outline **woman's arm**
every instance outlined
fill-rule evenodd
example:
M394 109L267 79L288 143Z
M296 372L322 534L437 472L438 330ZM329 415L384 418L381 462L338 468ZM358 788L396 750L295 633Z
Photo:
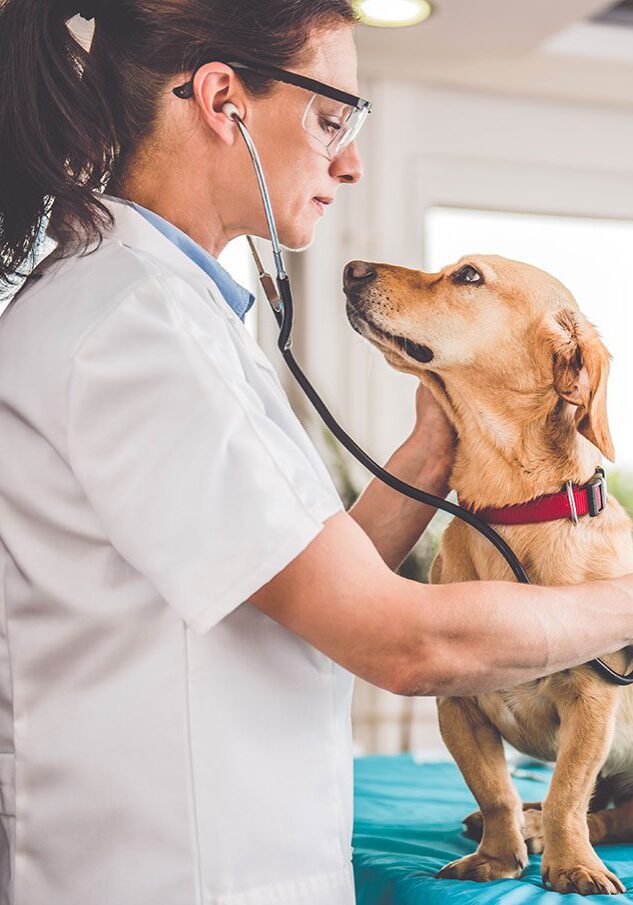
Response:
M301 554L251 597L251 603L353 673L395 693L410 695L466 695L506 688L580 664L630 645L633 638L633 576L572 586L550 587L528 586L510 582L472 582L433 586L419 583L398 576L388 568L365 533L347 513L339 513L328 520L323 529Z
M420 383L416 398L416 423L412 434L394 453L385 466L386 470L410 484L442 498L448 493L448 480L454 459L454 434L442 411L429 392ZM395 571L425 530L437 510L408 498L374 478L348 512L371 539L386 564Z

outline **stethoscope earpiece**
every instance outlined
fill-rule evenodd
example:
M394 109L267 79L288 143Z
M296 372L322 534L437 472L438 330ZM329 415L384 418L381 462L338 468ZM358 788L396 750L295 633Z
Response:
M238 109L234 104L230 102L226 102L222 107L222 111L230 120L234 120L234 116L241 120L240 114Z

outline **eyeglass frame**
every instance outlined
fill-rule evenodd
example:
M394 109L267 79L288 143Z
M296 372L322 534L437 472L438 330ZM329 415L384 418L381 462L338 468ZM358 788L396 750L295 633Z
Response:
M222 60L216 60L236 69L244 69L269 78L299 87L340 102L359 110L367 110L367 113L371 113L372 105L370 101L343 91L314 79L293 72L257 62L235 61L230 62ZM193 97L193 83L196 72L205 63L201 63L194 71L190 80L172 89L172 93L182 99L189 99Z

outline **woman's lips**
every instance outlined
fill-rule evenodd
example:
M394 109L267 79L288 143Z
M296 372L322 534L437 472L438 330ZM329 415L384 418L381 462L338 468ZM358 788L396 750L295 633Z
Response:
M333 198L321 197L314 197L312 200L316 205L322 215L325 209L325 206L329 205L333 202Z

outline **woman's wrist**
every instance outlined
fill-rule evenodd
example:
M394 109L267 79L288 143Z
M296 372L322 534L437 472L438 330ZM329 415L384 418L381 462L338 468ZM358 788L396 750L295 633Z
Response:
M621 599L621 604L624 614L624 631L626 642L626 646L633 646L633 574L626 574L626 575L610 580L609 583L613 582L622 596Z
M428 490L438 496L445 496L449 489L449 480L454 462L454 447L436 449L429 445L428 438L413 431L401 447L403 453L416 467L411 472L415 471L415 479L412 483L424 490Z

